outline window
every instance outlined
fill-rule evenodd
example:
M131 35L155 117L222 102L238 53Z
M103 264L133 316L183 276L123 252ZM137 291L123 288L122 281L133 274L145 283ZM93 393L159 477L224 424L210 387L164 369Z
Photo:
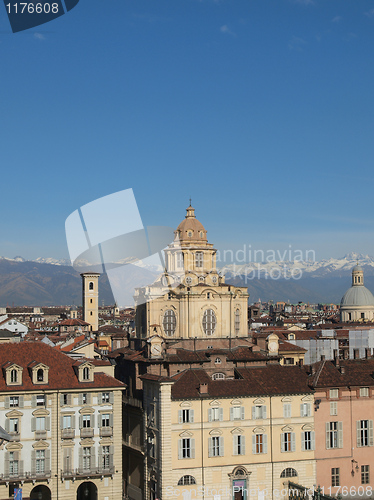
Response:
M86 393L82 393L82 404L88 404L88 394Z
M90 428L91 426L91 416L89 415L83 415L82 418L82 427L85 428Z
M220 380L225 379L225 374L221 372L217 372L212 375L212 380Z
M337 414L337 402L330 402L330 415L336 416Z
M35 454L36 460L36 473L44 473L45 471L45 450L36 450L36 456Z
M46 429L46 422L45 417L36 417L36 431L45 431Z
M194 410L192 409L183 409L178 411L178 419L179 423L193 423L194 421Z
M194 477L190 475L184 475L186 476L182 476L178 482L178 485L191 485L196 484L196 481Z
M200 268L203 267L203 252L196 252L195 255L195 264L196 268Z
M36 405L39 406L45 406L45 395L37 395L36 398Z
M361 468L361 484L368 484L370 483L369 470L369 465L362 465Z
M72 416L70 415L64 415L62 421L63 419L63 429L71 429L72 427Z
M183 269L183 254L182 252L178 252L177 255L177 268L181 269L182 267Z
M11 374L10 379L11 383L17 383L18 379L18 373L16 369L12 369L11 372Z
M89 380L90 378L90 373L89 366L88 368L87 366L83 368L83 380Z
M39 382L43 382L44 380L44 370L41 368L40 367L37 371L37 381Z
M19 419L17 418L10 418L9 421L9 432L12 433L18 433L19 431Z
M311 416L311 404L309 403L302 403L300 406L300 416L303 417L307 417Z
M303 451L307 451L314 450L315 448L315 438L314 431L304 431L302 434L302 449Z
M101 427L110 427L110 414L102 414L101 417Z
M281 451L284 452L290 452L295 451L295 433L293 432L285 432L281 434Z
M243 435L238 434L233 436L233 455L244 455L245 453L245 436Z
M212 309L208 309L204 311L202 324L203 326L203 330L206 335L211 335L214 333L216 326L216 317L215 313Z
M252 419L266 419L266 406L261 405L257 405L252 407Z
M357 447L373 446L373 420L360 420L356 422L357 438Z
M283 417L286 418L291 418L291 403L284 403L283 406Z
M12 407L19 407L19 397L17 396L11 396L9 402L9 406Z
M91 468L91 448L89 447L83 447L82 454L82 463L83 469L88 470Z
M342 448L343 446L342 422L326 422L326 449L337 448Z
M9 452L9 473L11 476L15 476L18 475L19 468L18 453L16 452Z
M155 435L153 434L148 438L149 448L149 455L151 458L155 458L156 456L156 444Z
M165 332L165 334L169 336L173 336L175 332L176 328L176 316L173 310L170 309L165 311L163 319L163 328Z
M339 397L339 393L338 389L330 389L329 391L329 395L330 399L337 399Z
M212 457L219 456L223 456L223 437L219 436L216 436L209 438L209 456Z
M94 283L93 282L89 282L89 290L94 290Z
M287 365L294 365L294 361L295 362L293 357L288 357L284 358L284 364Z
M68 394L63 394L62 397L62 404L64 405L68 405Z
M339 486L340 486L340 469L338 468L332 468L331 471L331 483L332 487Z
M369 395L369 388L367 387L363 387L361 388L360 389L360 397L368 397Z
M234 407L231 407L230 410L230 420L243 420L244 418L244 407L242 406L238 406Z
M235 313L234 326L235 334L238 335L240 330L240 310L236 308Z
M215 360L215 364L221 364L221 360L218 356Z
M207 299L210 300L211 298L211 292L207 292Z
M196 440L189 438L183 438L178 441L178 455L179 459L192 458L194 458L194 441Z
M109 469L110 467L110 446L106 445L107 446L102 446L102 464L101 464L103 469Z
M267 453L267 435L265 434L256 434L252 436L252 450L253 454L258 454Z
M110 403L110 393L108 392L104 392L106 393L101 393L101 403L104 404Z
M209 422L214 421L222 421L223 419L223 408L220 408L216 407L214 408L210 408L208 411L208 418Z
M297 471L293 468L287 468L283 470L280 476L282 478L296 477L298 476Z

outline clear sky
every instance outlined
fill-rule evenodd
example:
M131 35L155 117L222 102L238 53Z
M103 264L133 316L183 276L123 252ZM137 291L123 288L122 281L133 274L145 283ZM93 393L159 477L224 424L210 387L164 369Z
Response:
M0 4L0 58L1 232L0 255L8 256L68 258L64 224L69 214L86 203L122 189L133 188L144 224L175 226L183 219L190 195L198 217L208 230L208 237L219 248L272 248L315 249L317 259L341 256L350 251L374 254L373 220L374 140L374 0L83 0L65 16L30 31L12 34L4 6Z

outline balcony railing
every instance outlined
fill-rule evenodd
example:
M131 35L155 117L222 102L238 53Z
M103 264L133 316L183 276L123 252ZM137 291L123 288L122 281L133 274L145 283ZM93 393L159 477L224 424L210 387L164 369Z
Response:
M37 430L39 431L35 431L35 440L45 440L47 437L47 432L44 430Z
M64 439L71 439L75 437L75 430L73 429L62 429L61 437Z
M106 468L98 467L87 469L80 468L76 469L64 470L61 471L61 476L64 478L71 478L82 477L103 476L110 475L114 474L115 470L114 465Z
M26 481L45 480L51 478L51 470L46 470L42 472L30 471L22 471L15 473L9 472L5 474L0 474L0 483L12 481Z
M113 435L113 428L111 427L101 427L100 430L100 437L108 437Z
M86 427L88 428L81 428L80 430L80 434L81 438L93 437L94 435L94 429L92 428Z
M9 432L9 434L12 438L11 442L16 442L20 441L20 433L18 432Z

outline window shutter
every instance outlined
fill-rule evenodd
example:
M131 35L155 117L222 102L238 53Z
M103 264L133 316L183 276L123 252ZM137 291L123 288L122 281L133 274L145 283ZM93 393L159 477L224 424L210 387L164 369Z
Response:
M212 409L209 409L208 412L208 421L211 422L212 420Z
M31 419L31 431L34 432L36 431L36 419L37 418L33 417Z
M79 428L82 429L83 427L83 417L81 414L79 417Z
M194 423L194 411L192 408L189 412L190 419L190 423Z
M71 425L72 429L75 429L76 425L76 419L75 415L72 415L71 420Z
M338 422L338 446L339 448L343 448L343 422Z
M110 452L109 459L109 465L111 469L113 467L114 451L114 447L112 444L109 448L109 454Z
M62 426L64 425L63 422L63 416L60 416L60 429L61 429L65 428Z
M239 436L235 435L233 437L233 455L238 455L238 437Z
M245 409L243 405L241 408L241 419L244 420L245 416Z
M182 417L183 413L183 410L178 410L178 422L180 425L183 421Z
M361 421L356 421L356 429L357 443L357 447L361 447Z
M90 419L91 428L94 428L95 426L95 415L93 414L91 414Z
M109 414L109 426L113 428L113 414Z
M305 416L310 417L311 415L311 404L309 403L308 402L306 406L307 410L307 415Z
M300 416L303 417L304 415L304 406L302 402L300 405Z
M285 433L282 433L281 436L281 452L285 452Z
M219 408L219 420L222 421L223 421L223 408Z
M24 468L24 462L23 460L19 460L19 476L23 476Z
M83 450L81 447L79 450L79 469L82 470L83 468Z
M20 396L19 399L19 407L22 408L24 407L24 396Z
M252 408L252 419L254 420L256 417L256 408L254 405Z
M221 437L219 437L219 456L224 456L224 439L221 435Z
M92 395L91 393L87 393L87 397L86 402L87 405L90 405L92 400Z
M68 394L67 398L68 400L68 405L71 406L72 404L72 394Z
M195 439L190 439L190 446L191 454L191 458L195 458Z
M267 418L267 411L266 406L262 406L262 418L265 419Z
M90 452L91 470L94 470L96 467L96 458L95 449L96 448L92 447L90 448Z
M50 430L50 418L49 416L45 418L45 430L48 431Z
M84 394L80 393L78 395L78 404L81 405L83 404L83 395Z
M245 453L245 437L243 434L241 437L241 455L244 455Z
M103 447L101 446L99 446L98 451L98 467L99 469L103 469Z
M255 454L256 454L256 435L252 435L252 453Z
M32 407L36 407L36 395L32 395L31 400L31 405Z
M35 474L36 472L36 452L33 448L31 451L31 470L32 474Z
M301 436L302 451L305 451L305 444L306 438L306 434L307 433L303 432L302 431Z
M5 397L5 401L4 406L5 409L9 409L10 407L10 397Z
M45 449L45 469L46 471L50 471L51 470L50 459L50 449Z
M9 475L9 452L5 452L4 469L4 475L7 476Z
M10 420L7 418L5 422L5 431L9 433L10 429Z
M114 403L114 392L110 392L109 395L109 401L112 406Z
M232 406L230 409L230 420L233 421L234 419L234 409Z
M62 394L60 394L60 406L63 406L64 404L64 395Z
M326 434L326 449L330 449L330 437L329 422L326 422L325 426Z
M213 456L213 442L211 436L208 440L208 456L211 457Z
M182 449L182 445L183 441L181 440L182 439L178 440L178 459L182 459L183 458Z
M263 449L264 451L262 452L267 453L267 434L263 434Z
M373 420L369 420L368 422L369 428L369 446L373 446Z
M296 448L296 443L295 434L293 431L291 434L291 451L294 452Z
M313 431L311 431L311 450L315 450L315 432Z

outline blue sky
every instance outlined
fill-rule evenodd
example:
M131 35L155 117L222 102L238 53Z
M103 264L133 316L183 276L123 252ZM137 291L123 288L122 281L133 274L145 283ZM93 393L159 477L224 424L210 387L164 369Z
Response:
M12 34L4 7L0 6L0 134L2 175L0 256L68 258L64 226L67 215L86 203L119 190L133 188L144 224L176 227L183 217L190 195L197 215L208 230L208 237L219 248L272 248L315 249L317 260L356 251L373 255L374 105L374 1L326 0L81 0L71 12L54 21L27 32Z

